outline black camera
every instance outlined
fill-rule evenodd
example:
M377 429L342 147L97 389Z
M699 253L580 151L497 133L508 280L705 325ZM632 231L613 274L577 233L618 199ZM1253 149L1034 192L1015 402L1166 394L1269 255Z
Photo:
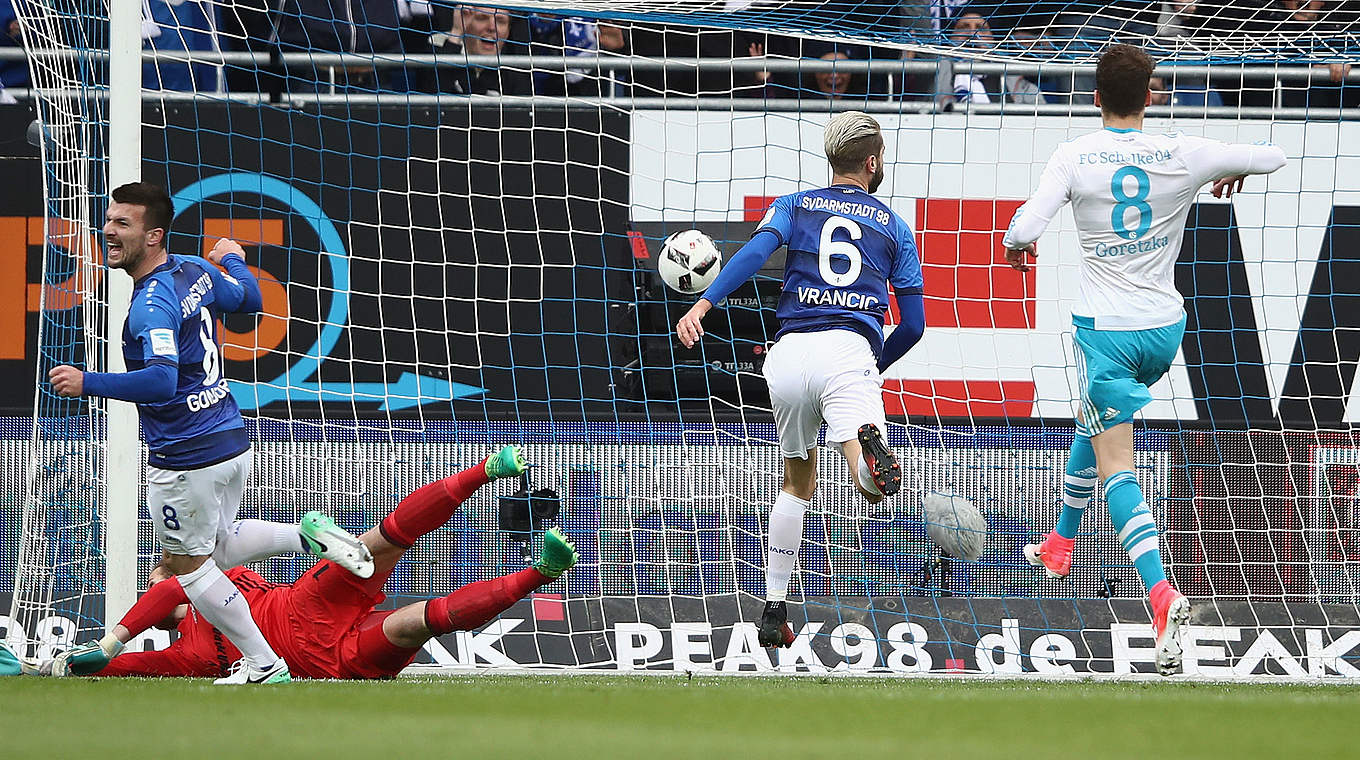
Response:
M556 491L548 488L530 490L527 472L521 475L520 488L513 493L499 499L499 528L509 533L517 540L527 541L532 531L542 530L544 521L555 519L561 511L561 500Z

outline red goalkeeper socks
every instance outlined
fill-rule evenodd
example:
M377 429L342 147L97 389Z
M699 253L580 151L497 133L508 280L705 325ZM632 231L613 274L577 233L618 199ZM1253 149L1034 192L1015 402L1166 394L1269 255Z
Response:
M446 596L427 602L424 615L427 628L435 635L442 635L458 630L474 630L490 620L536 589L553 581L534 568L530 567L509 575L469 584Z
M155 625L173 613L178 605L190 602L177 577L176 576L152 585L138 600L118 623L124 627L134 636Z
M405 548L412 546L416 540L446 523L461 504L476 490L490 481L483 461L474 466L447 478L421 487L402 500L394 511L383 520L379 527L384 537L393 544Z

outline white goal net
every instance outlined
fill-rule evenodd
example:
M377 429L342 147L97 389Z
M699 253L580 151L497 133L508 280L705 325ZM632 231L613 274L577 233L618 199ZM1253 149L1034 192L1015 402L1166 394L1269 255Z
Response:
M1191 212L1176 278L1189 310L1183 350L1136 425L1137 473L1158 523L1169 579L1196 602L1185 671L1204 676L1360 676L1360 560L1355 371L1359 357L1360 81L1342 63L1356 51L1352 3L1282 14L1203 2L1187 15L1123 3L790 2L510 3L507 10L422 3L360 4L364 17L324 18L293 0L273 9L191 0L145 4L141 112L109 109L108 26L50 4L23 5L21 20L32 80L7 90L37 109L47 224L40 262L36 406L2 426L6 500L0 518L0 595L13 599L7 637L31 657L88 637L122 613L106 605L108 564L140 583L159 552L138 495L109 495L108 452L140 445L110 436L103 404L57 399L43 380L55 363L102 367L118 322L97 234L111 175L110 121L140 130L140 177L166 186L176 203L171 252L199 254L220 235L241 240L262 283L264 313L225 321L225 371L255 443L256 463L242 515L285 521L319 508L355 532L373 526L409 491L472 464L505 442L526 445L534 484L562 495L561 525L581 549L582 564L482 629L432 640L420 663L454 667L1121 674L1152 672L1150 609L1098 497L1088 511L1070 578L1046 581L1019 551L1050 528L1060 504L1076 377L1068 316L1078 291L1075 228L1065 211L1040 243L1039 268L1022 276L1003 264L1000 237L1058 143L1101 126L1091 98L1094 56L1113 40L1145 45L1159 61L1147 128L1283 146L1290 163L1226 202L1202 195ZM843 464L826 455L790 595L796 645L774 655L754 643L764 589L765 530L781 467L761 366L774 332L781 256L710 315L701 349L683 350L671 330L693 298L667 290L655 273L659 243L677 230L702 229L731 257L776 196L827 183L821 131L831 114L851 107L875 114L887 135L887 179L878 195L915 230L925 272L926 337L884 375L889 441L903 457L908 486L900 497L869 508L850 490ZM522 536L500 530L497 499L514 485L484 487L444 526L411 549L386 586L396 605L524 567ZM966 495L988 518L987 549L976 562L942 558L926 534L919 498L932 490ZM107 515L139 510L136 553L106 550ZM293 581L308 557L264 562L267 579Z

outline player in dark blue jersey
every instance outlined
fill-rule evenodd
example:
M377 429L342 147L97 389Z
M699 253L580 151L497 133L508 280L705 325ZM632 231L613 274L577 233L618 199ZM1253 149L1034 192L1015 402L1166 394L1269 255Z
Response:
M870 504L897 493L901 486L901 468L882 435L886 429L880 373L907 352L921 338L924 324L921 268L912 231L892 210L872 195L884 178L884 142L878 122L863 112L844 112L831 119L825 131L825 151L834 175L830 187L778 197L749 242L738 251L696 305L677 323L678 338L691 348L703 334L701 321L706 313L752 275L782 245L788 248L783 287L776 313L782 325L764 366L784 461L783 486L771 510L767 556L767 601L759 628L759 642L765 647L790 646L795 637L786 620L785 601L791 573L801 542L804 515L816 490L816 444L822 422L827 424L826 441L843 454L857 487ZM885 342L882 329L889 304L889 283L903 319Z
M290 680L287 664L270 648L252 618L247 603L219 568L274 554L306 550L335 561L363 578L373 574L373 559L362 543L320 513L307 513L299 526L235 519L252 462L251 445L238 407L224 377L216 327L222 313L253 313L261 308L261 292L238 243L223 239L206 255L209 261L167 254L166 238L173 215L172 201L162 188L148 183L130 183L114 190L103 230L108 246L107 265L127 272L134 280L133 295L122 336L126 373L84 372L73 366L55 366L48 375L55 392L65 397L94 396L136 402L148 449L147 486L148 510L166 556L165 563L203 614L239 648L248 664L232 682L276 682ZM117 642L108 638L89 645L115 650Z

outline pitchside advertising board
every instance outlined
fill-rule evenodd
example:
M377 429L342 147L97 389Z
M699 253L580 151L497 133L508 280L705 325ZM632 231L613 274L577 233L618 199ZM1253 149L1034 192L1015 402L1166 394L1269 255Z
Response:
M477 631L456 632L428 642L414 665L445 668L564 667L625 671L751 673L848 672L902 674L978 673L1005 676L1124 675L1153 673L1153 643L1146 604L1129 600L1041 600L926 598L891 600L856 598L809 598L791 606L790 621L798 636L791 648L772 652L757 645L756 625L763 602L750 597L669 598L564 600L557 595L541 595L522 601ZM1353 609L1312 605L1203 603L1183 635L1185 674L1210 678L1273 676L1350 679L1360 677L1360 621ZM0 614L0 634L33 642L22 655L41 659L68 645L73 621L60 615L39 620L32 631L9 631L9 618ZM129 644L130 651L164 648L173 634L152 629ZM8 607L8 599L0 593L0 610ZM397 598L384 606L415 601Z
M976 563L956 562L947 577L922 575L934 558L914 503L901 499L875 513L852 513L849 500L823 499L807 525L794 582L793 624L800 637L794 648L774 655L757 647L754 624L761 610L766 502L777 482L777 448L761 445L734 458L731 431L704 435L676 430L648 444L617 443L638 437L642 424L614 430L601 441L550 442L541 430L527 446L537 485L551 486L563 497L562 527L574 538L583 558L577 568L481 629L446 636L428 645L419 663L441 667L566 666L623 670L1041 674L1124 674L1152 672L1150 615L1133 571L1125 565L1103 509L1089 516L1073 574L1066 581L1049 581L1020 557L1020 546L1050 523L1060 482L1061 449L1040 435L1027 443L1000 431L955 448L917 447L912 471L928 489L951 482L984 507L989 523L988 549ZM1351 678L1360 675L1360 617L1353 545L1357 447L1301 434L1281 453L1280 434L1230 432L1175 448L1220 454L1219 461L1192 461L1140 450L1139 468L1159 516L1171 579L1197 603L1187 641L1187 672L1208 677L1263 675ZM471 463L500 435L495 427L431 425L432 443L308 442L272 425L252 429L257 442L255 476L242 507L243 516L288 521L305 509L323 508L352 531L374 525L406 492ZM496 529L496 498L514 486L500 483L478 491L444 528L418 541L386 584L391 606L449 593L459 586L523 568L522 550L513 537ZM71 643L76 631L103 627L102 598L92 587L76 609L62 609L26 624L31 657ZM4 509L0 589L10 588L18 509ZM270 581L294 581L313 561L304 556L273 559L258 568ZM27 440L7 440L2 447L8 473L26 461ZM53 547L56 562L74 561L81 549L59 541ZM142 573L154 555L149 526L142 526ZM166 645L170 634L151 631L135 647ZM1286 501L1304 505L1302 513L1268 504ZM1247 453L1271 459L1235 467ZM848 474L833 467L827 478L842 481ZM20 426L0 425L17 439Z

